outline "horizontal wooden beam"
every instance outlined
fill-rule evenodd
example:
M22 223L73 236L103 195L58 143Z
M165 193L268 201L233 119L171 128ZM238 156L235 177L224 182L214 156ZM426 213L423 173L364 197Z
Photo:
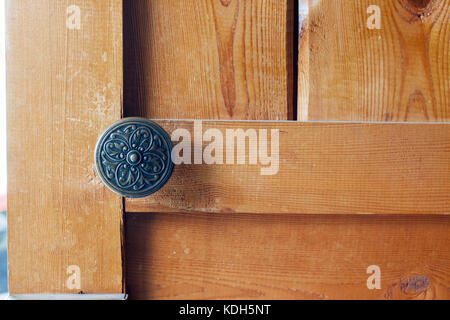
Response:
M196 153L199 164L178 164L168 184L156 194L143 199L126 199L126 212L198 212L221 213L277 213L300 214L450 214L450 125L443 124L323 123L216 121L193 122L189 121L168 121L158 121L172 136L176 150L180 148L178 136L189 133L191 140L192 163ZM256 134L257 148L257 164L249 164L251 149L248 138L244 156L239 156L235 149L238 143L236 138L233 146L227 134L236 133L239 128L250 135ZM199 142L209 134L223 137L223 164L207 164L212 142L207 141ZM260 142L266 138L269 157L277 141L278 131L279 165L276 171L275 158L272 153L272 162L262 163ZM233 149L236 157L234 164L227 163L227 158ZM264 175L264 167L267 172L276 174ZM238 160L246 163L238 165Z
M406 215L396 216L374 215L285 215L175 214L135 214L127 214L127 260L127 286L130 299L367 299L450 299L450 269L448 244L450 240L450 216L423 216ZM379 266L381 274L380 289L368 290L367 281L374 271L367 273L368 266Z

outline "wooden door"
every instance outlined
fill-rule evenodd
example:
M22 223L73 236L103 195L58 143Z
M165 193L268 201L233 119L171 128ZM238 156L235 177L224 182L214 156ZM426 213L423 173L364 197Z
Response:
M333 0L311 1L216 0L194 1L141 0L55 1L10 0L8 4L8 175L9 280L11 294L76 293L98 294L127 292L132 299L446 299L450 298L449 142L449 30L450 2L443 0L418 1L406 0ZM279 144L279 166L276 174L262 175L263 163L252 164L246 153L240 159L244 164L177 164L169 182L156 194L142 199L122 199L103 186L94 169L93 154L98 135L123 115L156 120L170 135L181 128L193 136L201 124L201 134L212 128L226 136L227 130L254 130L258 135L277 131ZM375 265L381 273L380 287L368 289L368 280ZM236 147L225 144L224 155ZM80 281L71 281L79 271Z

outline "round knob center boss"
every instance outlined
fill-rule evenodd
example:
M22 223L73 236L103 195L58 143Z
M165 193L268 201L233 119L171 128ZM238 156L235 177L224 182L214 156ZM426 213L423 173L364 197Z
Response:
M156 192L166 184L173 171L173 164L171 160L172 143L168 134L157 124L149 120L138 118L126 118L110 126L100 137L97 143L95 151L95 165L98 174L107 187L123 197L134 198L146 197Z

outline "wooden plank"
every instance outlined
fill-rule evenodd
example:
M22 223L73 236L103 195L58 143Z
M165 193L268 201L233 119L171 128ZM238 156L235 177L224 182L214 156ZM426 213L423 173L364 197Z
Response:
M203 133L210 129L218 129L223 137L223 154L224 164L184 164L176 166L174 173L166 186L157 193L147 198L126 200L126 212L175 212L180 211L253 213L354 214L450 214L450 126L445 124L397 124L328 123L206 121L202 123ZM256 165L249 164L247 143L246 155L240 157L246 164L226 164L227 154L236 149L226 137L226 131L239 129L246 131L254 129L259 140L271 134L271 130L279 130L279 168L275 175L262 175L261 168L269 168L271 164L261 165L260 156ZM161 125L170 133L182 127L192 133L193 123L189 121L160 121ZM263 134L259 134L261 128L268 131ZM203 149L211 143L204 142ZM276 168L274 159L272 167Z
M314 216L259 215L201 214L158 214L129 214L127 218L127 276L130 299L343 299L450 299L450 216ZM379 265L381 272L381 290L369 290L366 285L369 275L365 272L370 265Z
M138 116L165 119L196 119L283 120L292 119L293 105L293 86L294 0L268 1L257 0L239 1L222 0L218 1L140 0L125 0L124 5L125 111L128 116Z
M389 121L407 121L414 122L431 121L438 122L450 120L450 23L450 2L446 0L425 0L421 1L407 0L323 0L309 2L308 18L304 21L299 40L298 120ZM367 12L370 6L377 6L380 11L381 29L368 29L367 22L376 11Z
M8 41L7 46L8 164L8 257L10 294L55 293L122 293L121 227L122 221L121 198L108 191L94 174L93 153L98 134L121 116L122 76L122 1L110 0L99 1L81 0L66 1L54 0L9 0L7 4ZM76 20L70 20L75 29L66 28L66 17L76 18L76 6L68 14L66 10L71 5L78 6L81 20L80 29L76 29ZM67 280L71 274L80 279L81 288L77 288L77 280L71 277L73 286L67 287ZM78 266L80 273L74 274L75 269L68 269L70 265Z

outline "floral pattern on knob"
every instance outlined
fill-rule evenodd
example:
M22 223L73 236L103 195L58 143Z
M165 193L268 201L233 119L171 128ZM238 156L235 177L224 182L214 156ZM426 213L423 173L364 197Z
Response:
M102 134L97 144L95 154L96 171L107 187L123 197L134 198L145 197L158 191L169 179L173 170L173 164L171 160L172 143L167 133L154 122L139 118L126 118L114 124Z

